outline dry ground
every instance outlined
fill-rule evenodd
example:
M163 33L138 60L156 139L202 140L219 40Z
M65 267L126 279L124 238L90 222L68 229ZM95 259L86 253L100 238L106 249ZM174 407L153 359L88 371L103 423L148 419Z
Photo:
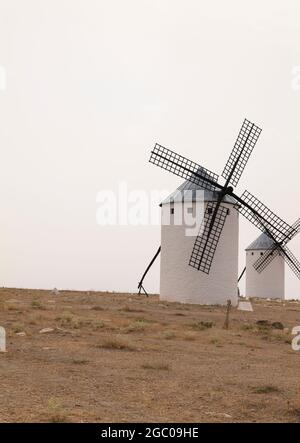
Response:
M299 377L300 353L291 349L291 328L300 324L300 302L254 301L254 313L232 310L230 329L226 331L222 329L225 313L225 307L214 307L160 303L157 296L149 297L126 294L64 291L57 295L49 291L6 289L0 289L0 324L7 330L7 354L0 354L0 422L117 422L140 421L157 422L183 421L192 422L261 422L300 421L300 381ZM256 320L281 321L289 331L257 326ZM52 328L53 332L39 333L42 328Z

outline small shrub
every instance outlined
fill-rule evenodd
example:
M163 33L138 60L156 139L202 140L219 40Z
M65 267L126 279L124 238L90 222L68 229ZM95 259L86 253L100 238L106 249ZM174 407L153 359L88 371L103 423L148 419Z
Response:
M74 319L74 315L68 312L63 312L60 316L56 317L55 320L65 324L71 323Z
M154 362L150 363L146 363L142 365L143 370L144 369L155 370L168 370L170 369L169 365L161 362Z
M272 325L273 328L276 329L280 330L284 330L284 325L280 322L273 322Z
M143 322L145 324L149 324L153 323L153 320L149 320L143 317L138 317L137 316L136 321Z
M143 320L137 320L130 324L129 326L125 327L124 332L126 333L143 332L145 329L147 325L147 323Z
M39 300L35 299L36 300L32 300L31 305L32 308L35 309L45 309L45 308Z
M15 333L19 333L24 331L24 325L22 324L16 323L13 327L13 332Z
M89 363L89 360L83 359L74 359L73 358L72 363L77 365L81 365Z
M67 421L67 417L65 411L64 412L60 401L56 399L52 398L48 400L48 421L51 423L64 423Z
M176 334L173 332L175 331L167 330L163 332L163 337L167 340L168 340L172 339L176 337Z
M270 329L271 327L271 323L267 320L259 320L256 322L256 326L257 325L259 329Z
M281 390L277 387L273 385L264 385L266 386L261 386L255 387L253 388L253 392L257 394L262 394L279 393L280 391Z
M104 328L105 326L105 324L103 320L97 320L93 322L93 328L94 330L98 330Z
M294 417L299 421L300 417L300 401L298 398L291 401L288 401L288 411L289 415L293 416Z
M191 324L192 329L193 329L201 331L212 328L214 325L215 324L211 321L199 321Z
M7 310L10 311L17 311L21 308L18 305L11 303L7 305ZM6 310L5 308L4 310Z
M254 328L255 327L251 324L243 324L241 327L241 329L245 331L249 330L253 330Z
M104 309L104 308L98 305L96 306L94 306L90 309L97 311L103 311Z
M89 325L93 324L92 320L84 319L78 317L68 312L64 312L66 313L63 313L55 319L56 321L60 322L60 326L63 327L75 329L81 329L79 328Z
M136 349L135 346L126 340L120 337L116 337L110 336L111 337L106 337L100 345L97 346L100 348L114 350L123 350L132 351Z

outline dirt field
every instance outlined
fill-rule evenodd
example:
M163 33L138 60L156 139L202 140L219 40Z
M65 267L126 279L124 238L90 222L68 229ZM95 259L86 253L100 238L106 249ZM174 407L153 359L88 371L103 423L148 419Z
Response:
M127 421L168 422L173 421L186 422L278 422L282 421L295 422L300 420L300 380L299 375L300 353L291 349L291 328L300 324L300 303L253 301L254 313L232 310L230 330L223 330L226 308L160 303L157 296L147 297L128 294L75 292L65 291L55 295L50 291L0 289L0 324L7 330L7 354L0 354L0 422L112 422ZM280 321L289 331L264 325L256 325L258 320ZM43 333L39 332L46 328L53 329Z

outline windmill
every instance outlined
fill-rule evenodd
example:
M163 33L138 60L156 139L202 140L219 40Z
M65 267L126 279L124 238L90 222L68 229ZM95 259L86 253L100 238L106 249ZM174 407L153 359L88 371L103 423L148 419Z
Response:
M234 188L238 183L262 130L249 120L245 119L240 130L232 151L222 173L225 183L220 185L218 175L188 159L159 144L154 145L149 162L178 176L206 191L214 193L218 197L211 201L206 209L200 230L193 245L188 263L191 267L208 275L213 265L214 258L229 211L224 203L229 197L234 200L237 211L262 231L267 233L290 266L300 273L300 267L295 258L286 247L285 242L291 239L297 230L284 221L247 190L240 196L234 193ZM138 287L143 289L144 274Z
M266 233L262 233L246 250L246 297L285 299L285 257L281 252L278 247ZM284 237L280 243L283 248L287 248L287 243L299 232L300 224L300 218L291 226L294 230L290 238ZM299 279L299 271L288 261L287 263ZM288 248L289 255L293 257L298 268L300 268L300 263Z

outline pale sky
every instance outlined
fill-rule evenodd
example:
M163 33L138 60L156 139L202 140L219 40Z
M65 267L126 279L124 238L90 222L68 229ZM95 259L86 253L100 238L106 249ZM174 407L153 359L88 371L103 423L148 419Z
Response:
M117 191L120 182L125 182L129 190L173 190L181 184L180 179L148 163L151 149L156 141L220 174L245 116L264 129L236 191L249 190L290 224L300 217L299 199L300 93L300 25L300 4L298 0L207 1L187 0L0 0L0 75L6 74L6 86L0 88L1 203L0 266L0 285L14 287L83 289L135 291L138 280L160 243L160 226L98 226L96 216L98 207L97 194L104 189ZM245 265L244 248L261 233L241 217L240 238L240 270ZM287 296L300 296L300 283L287 268ZM155 293L159 287L159 262L144 283L147 289ZM300 259L300 236L288 245Z

